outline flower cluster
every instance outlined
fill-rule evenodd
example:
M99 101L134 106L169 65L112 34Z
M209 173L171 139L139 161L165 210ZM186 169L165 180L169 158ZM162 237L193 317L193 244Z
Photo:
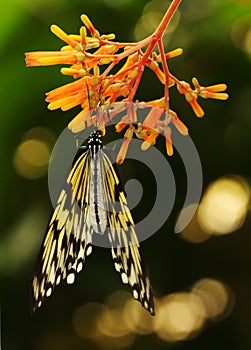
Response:
M142 149L146 149L156 142L157 137L161 134L165 135L167 155L173 155L170 124L172 124L184 135L188 134L188 129L173 110L169 109L169 89L176 85L179 93L184 95L186 100L191 106L197 117L202 117L204 113L198 102L198 97L219 99L224 100L228 98L225 84L220 84L207 87L200 86L196 78L191 79L195 88L193 90L188 82L178 80L168 69L167 60L182 54L182 49L177 49L165 54L162 41L162 36L181 0L174 0L171 4L159 26L153 34L140 42L132 43L116 42L114 33L101 35L86 15L80 16L83 24L78 35L65 33L62 29L55 25L51 25L51 31L66 44L60 51L46 52L32 52L26 53L26 66L40 66L62 64L70 66L61 68L61 74L73 76L75 81L55 89L46 94L46 99L50 110L60 109L66 111L77 106L81 106L81 110L69 124L69 129L74 133L78 133L86 127L97 123L97 119L87 112L99 106L108 106L119 100L124 109L133 101L145 67L149 67L164 86L164 96L157 100L137 103L138 108L149 107L149 112L142 124L138 122L136 114L129 109L116 126L116 132L124 132L124 142L118 155L117 162L122 163L125 157L128 146L133 135L143 140ZM116 70L118 62L125 61L122 67ZM100 116L103 126L108 122ZM159 53L152 51L157 44ZM113 113L110 118L115 117L117 113Z

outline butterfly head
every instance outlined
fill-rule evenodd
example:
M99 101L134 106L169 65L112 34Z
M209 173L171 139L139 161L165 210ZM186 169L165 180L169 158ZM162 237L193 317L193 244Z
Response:
M88 141L88 148L91 149L98 147L99 149L103 147L102 138L102 132L99 130L93 130L90 134Z

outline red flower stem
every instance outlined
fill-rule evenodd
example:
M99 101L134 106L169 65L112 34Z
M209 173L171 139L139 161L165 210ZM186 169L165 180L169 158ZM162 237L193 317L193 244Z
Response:
M134 96L137 90L144 70L146 62L152 51L157 42L159 46L164 71L166 78L167 83L165 85L165 96L167 112L169 110L168 105L168 79L169 73L166 62L164 50L162 42L162 38L163 34L177 8L182 0L174 0L171 4L164 16L158 27L152 35L149 45L140 62L139 73L137 77L133 88L131 92L128 97L128 102L133 101Z
M169 77L177 84L181 83L179 82L181 81L177 78L171 73L169 73Z
M139 65L138 69L139 73L135 81L135 82L134 86L129 95L127 100L129 101L127 102L132 102L137 90L143 73L146 62L156 43L155 40L152 40L149 45L142 58Z
M146 46L150 41L151 43L152 36L149 36L141 41L133 47L119 54L117 54L113 55L114 60L104 72L103 71L102 78L104 79L114 67L119 61L129 56L135 52Z
M180 86L185 90L186 90L187 93L191 93L192 89L191 87L189 88L185 86L184 85L183 83L185 82L180 81L180 80L170 73L169 72L169 77L179 86Z
M166 12L161 22L153 34L146 38L142 40L137 44L131 48L125 51L120 54L114 55L115 59L103 73L101 77L105 78L117 63L124 58L132 54L136 51L141 49L149 44L149 45L143 57L142 56L141 64L144 65L155 45L162 37L166 28L182 0L173 0L173 1ZM139 84L138 78L141 78L143 70L141 70L134 86L138 86ZM129 95L133 95L133 93ZM134 93L135 94L136 90Z
M148 47L143 56L140 62L139 70L140 70L135 82L134 86L131 92L128 97L128 101L132 101L137 90L143 73L145 64L157 42L161 42L162 44L162 40L161 40L165 30L178 7L182 0L174 0L169 7L164 16L161 22L155 31L150 37L150 42ZM165 97L167 100L167 105L168 103L168 92L165 93ZM168 90L168 84L165 85L165 90L169 91ZM166 72L166 78L168 75L168 68ZM149 37L143 40L144 41L149 39ZM164 51L163 44L161 46L163 49L163 53ZM124 53L126 53L131 50L129 50ZM134 49L136 48L135 46ZM164 69L164 64L163 67ZM166 67L167 69L167 64Z
M167 64L165 55L164 48L162 40L159 40L158 43L159 50L161 58L162 65L165 76L164 96L165 100L166 109L167 115L169 111L169 90L168 86L170 74Z
M135 46L139 43L135 42L122 42L110 41L108 40L104 41L100 40L100 44L101 46L109 44L107 45L114 45L120 48L120 47Z
M155 31L153 35L153 36L157 37L155 43L162 37L165 31L165 30L174 14L176 11L179 5L182 1L183 0L173 0L165 14L161 22Z

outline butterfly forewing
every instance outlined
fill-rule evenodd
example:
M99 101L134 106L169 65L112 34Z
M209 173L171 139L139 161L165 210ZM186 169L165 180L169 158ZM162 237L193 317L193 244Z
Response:
M93 229L90 223L89 202L90 181L88 169L88 165L90 161L90 156L87 150L82 150L77 157L57 201L55 209L48 225L47 230L40 252L32 284L32 310L35 311L42 303L45 297L49 297L57 284L61 283L61 280L65 280L69 283L73 283L77 272L81 271L84 265L86 256L91 253L91 246Z

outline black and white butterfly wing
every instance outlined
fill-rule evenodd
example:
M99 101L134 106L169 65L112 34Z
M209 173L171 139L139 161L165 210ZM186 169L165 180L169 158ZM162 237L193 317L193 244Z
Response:
M106 153L102 151L103 167L104 190L107 202L109 206L107 212L108 232L108 236L111 246L112 257L114 262L115 268L120 274L122 282L130 285L133 297L140 302L144 308L154 315L154 306L153 295L147 271L144 263L136 233L134 227L134 222L127 204L124 191L116 169L112 164Z
M51 295L56 285L64 280L68 283L74 283L76 273L81 271L85 263L86 257L92 252L92 240L94 232L102 236L107 232L116 269L120 274L123 283L128 283L131 287L133 297L138 300L150 313L154 314L153 296L148 276L139 247L138 240L134 228L134 223L126 202L125 195L118 175L108 156L102 149L102 137L100 131L95 131L90 134L87 148L83 148L74 161L72 168L56 203L56 207L49 223L41 249L32 284L32 310L35 311L42 303L45 298Z
M48 225L47 230L40 252L32 283L32 312L41 306L43 300L51 295L55 287L64 279L68 284L74 282L76 273L81 271L85 263L86 257L92 252L92 239L93 229L91 225L89 202L90 194L91 172L89 171L90 157L88 150L82 149L75 161L57 201L55 209Z

